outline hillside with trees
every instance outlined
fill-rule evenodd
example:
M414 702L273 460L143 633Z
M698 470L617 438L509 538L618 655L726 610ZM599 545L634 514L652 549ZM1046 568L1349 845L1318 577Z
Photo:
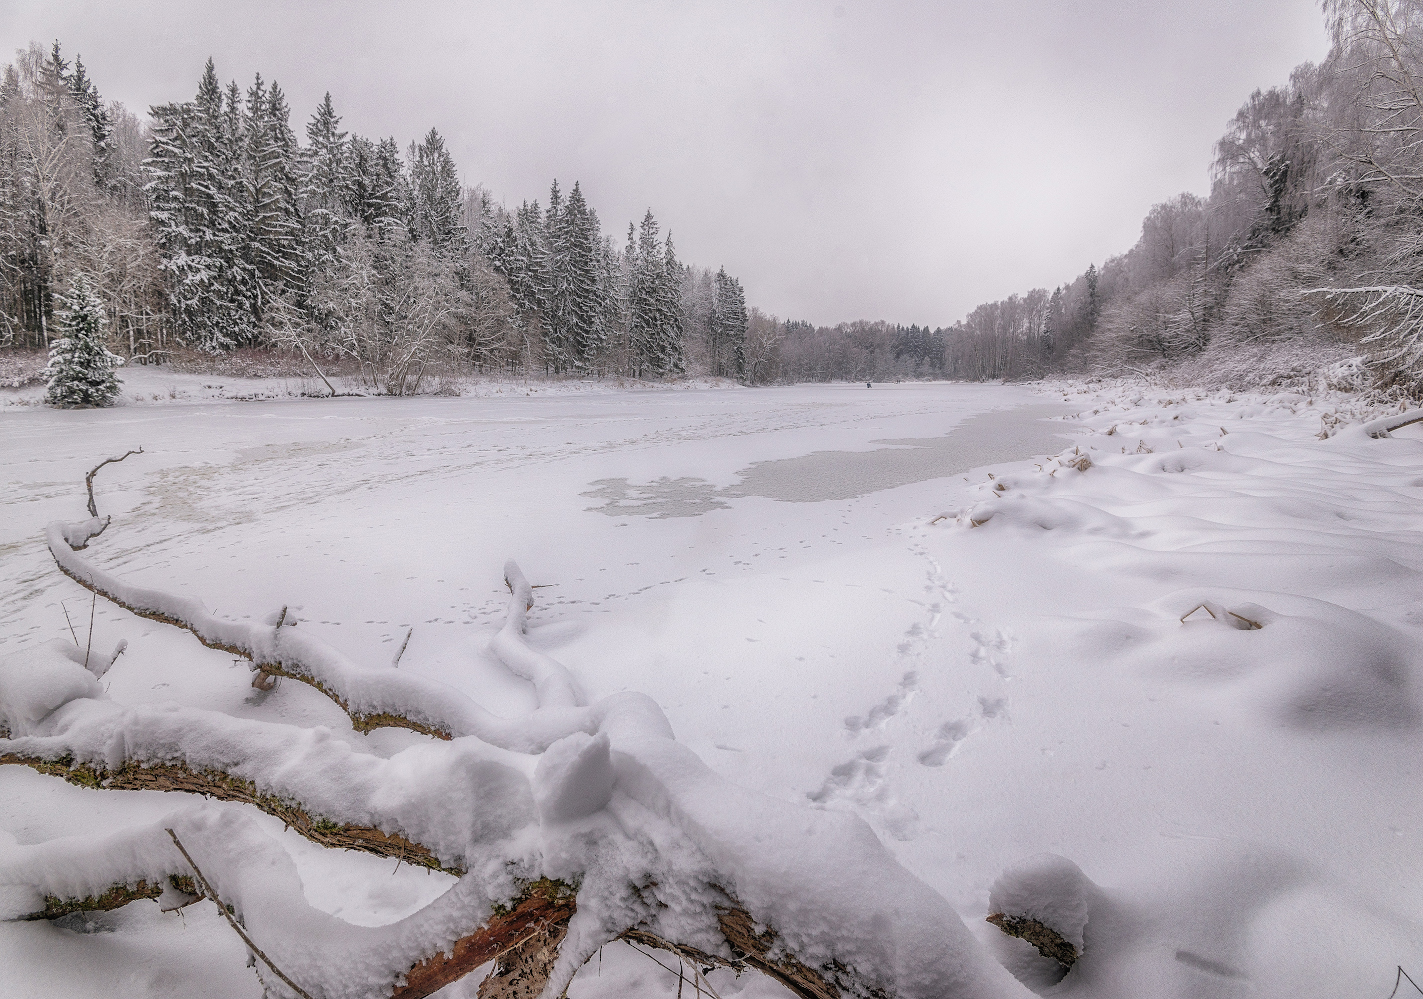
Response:
M1154 206L1143 221L1137 245L1053 289L1038 289L979 306L960 322L932 329L860 322L816 329L804 323L784 323L782 343L765 368L768 377L785 381L920 377L1027 379L1052 374L1124 374L1174 370L1183 378L1251 384L1292 377L1362 353L1376 385L1416 397L1423 388L1423 152L1423 5L1413 0L1325 0L1333 47L1324 63L1300 65L1286 84L1249 95L1215 146L1209 195L1183 193Z

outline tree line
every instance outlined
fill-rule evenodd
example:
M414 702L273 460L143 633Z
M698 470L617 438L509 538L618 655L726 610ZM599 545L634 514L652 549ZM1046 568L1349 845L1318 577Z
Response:
M1321 358L1346 350L1365 353L1380 382L1423 395L1423 83L1423 0L1325 0L1332 47L1323 63L1300 65L1285 85L1251 94L1215 146L1209 195L1181 194L1150 209L1135 247L1059 285L984 304L947 327L862 321L823 326L772 317L749 305L735 277L682 264L650 211L618 247L577 183L511 209L461 181L442 137L433 129L401 154L393 138L377 141L343 132L328 94L297 141L284 95L274 82L222 87L210 63L192 101L154 107L148 123L102 98L81 62L31 45L0 80L0 337L9 344L46 345L56 297L82 273L106 307L109 346L131 357L161 356L179 344L209 352L257 343L352 365L379 391L412 392L435 370L466 369L650 377L695 373L764 381L1033 378L1056 372L1131 372L1252 351Z
M237 347L277 347L355 371L375 391L414 392L437 371L473 370L662 377L694 370L744 378L747 301L738 278L682 264L650 209L617 248L576 181L566 195L554 181L546 209L528 201L512 211L461 180L452 156L435 128L402 152L393 137L378 140L346 132L328 93L297 137L286 97L276 80L223 85L209 60L192 100L153 106L147 122L103 98L78 57L70 63L57 42L48 51L33 45L5 67L0 85L0 342L21 347L49 346L59 299L80 280L104 304L108 347L138 361L159 360L179 349L218 353Z
M1140 372L1217 356L1216 370L1255 364L1237 377L1267 379L1291 357L1321 358L1362 351L1379 383L1418 397L1423 391L1423 0L1325 0L1324 9L1333 44L1323 63L1297 66L1286 85L1251 94L1215 146L1209 195L1183 193L1151 208L1135 246L1055 288L1035 290L978 306L965 318L928 335L885 323L856 322L817 328L807 323L783 323L766 365L768 377L784 380L944 377L970 379L1033 378L1056 372Z

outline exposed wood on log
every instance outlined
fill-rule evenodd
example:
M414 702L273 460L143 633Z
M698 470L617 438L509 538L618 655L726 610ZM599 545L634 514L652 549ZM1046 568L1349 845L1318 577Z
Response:
M115 884L100 894L74 898L64 898L46 894L42 910L19 917L23 921L48 920L79 912L112 910L142 899L156 899L164 893L165 888L161 882L149 883L145 880L140 880L133 884ZM171 886L179 892L194 896L193 901L197 901L197 887L190 876L175 874L168 877Z
M822 970L814 969L789 954L776 953L776 934L771 928L757 932L755 919L740 905L729 905L718 909L719 927L733 955L730 959L671 941L643 929L631 929L620 935L626 941L670 952L700 968L725 967L739 972L752 968L777 980L802 999L841 999L845 994L886 999L888 992L859 978L852 970L837 963Z
M421 999L494 959L500 962L490 977L500 979L507 954L509 972L491 988L513 988L516 981L524 988L533 986L541 967L542 978L533 992L506 991L491 993L498 996L539 995L552 967L552 956L542 965L544 953L548 950L554 958L576 907L574 893L561 882L542 880L532 884L512 907L496 912L484 926L455 942L449 952L436 954L412 968L393 992L392 999ZM482 986L479 995L486 996Z
M820 972L802 963L792 955L771 956L777 938L771 929L757 933L755 921L743 908L720 908L718 916L719 925L734 954L745 960L747 964L779 981L802 999L839 999L842 993L840 987ZM855 981L850 993L879 997L887 995L880 990ZM837 966L829 970L834 977L844 979L846 984L852 984L849 969Z
M1036 919L1006 915L1002 913L993 913L986 918L988 922L999 927L1006 934L1024 939L1035 947L1041 955L1055 960L1065 968L1070 968L1080 956L1075 947L1054 930Z
M63 759L47 760L11 753L0 755L0 764L19 764L83 787L122 790L148 790L189 792L223 800L249 804L282 820L285 824L310 840L323 846L361 851L460 876L464 873L458 867L443 867L427 847L398 835L389 834L372 827L337 823L311 814L298 803L260 792L252 782L213 770L194 770L179 764L156 764L145 766L131 761L115 771Z
M569 929L567 921L539 924L523 939L496 958L494 970L479 984L478 999L538 999L543 992L557 960L560 946Z

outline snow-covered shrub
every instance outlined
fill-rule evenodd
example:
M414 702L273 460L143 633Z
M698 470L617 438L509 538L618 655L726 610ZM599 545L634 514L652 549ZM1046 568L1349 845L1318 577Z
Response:
M120 384L114 372L123 360L108 351L104 343L104 330L107 323L103 303L82 274L62 300L63 308L57 317L61 337L52 344L46 369L47 389L45 400L48 404L66 408L112 406L118 395Z
M1134 370L1143 366L1179 358L1199 351L1207 341L1204 289L1193 274L1183 274L1169 281L1154 283L1137 293L1113 303L1101 317L1097 350L1101 363L1109 370L1124 368Z
M1325 386L1331 390L1347 392L1363 392L1369 388L1373 380L1366 358L1356 355L1340 361L1324 369L1321 374Z
M1165 384L1177 387L1194 386L1223 388L1233 391L1254 391L1265 387L1313 389L1322 379L1321 372L1334 370L1355 356L1356 351L1347 345L1303 338L1290 341L1246 343L1215 341L1201 354L1183 361L1166 373Z
M1256 256L1232 281L1213 339L1235 345L1281 342L1322 342L1329 337L1319 314L1319 303L1301 293L1328 280L1322 262L1332 257L1339 234L1329 227L1327 220L1306 220L1285 241Z

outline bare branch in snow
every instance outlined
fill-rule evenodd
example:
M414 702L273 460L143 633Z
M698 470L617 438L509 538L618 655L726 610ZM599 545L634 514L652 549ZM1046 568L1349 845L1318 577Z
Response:
M203 894L214 902L219 912L253 953L259 958L285 983L303 999L313 999L309 994L298 986L284 973L271 960L253 941L239 924L204 877L199 867L189 854L173 829L169 828L165 830L192 869L197 882Z
M88 510L92 518L99 518L93 491L93 481L96 474L108 464L121 462L131 455L144 453L142 447L130 450L121 456L107 459L101 462L86 474L85 481L88 498Z

